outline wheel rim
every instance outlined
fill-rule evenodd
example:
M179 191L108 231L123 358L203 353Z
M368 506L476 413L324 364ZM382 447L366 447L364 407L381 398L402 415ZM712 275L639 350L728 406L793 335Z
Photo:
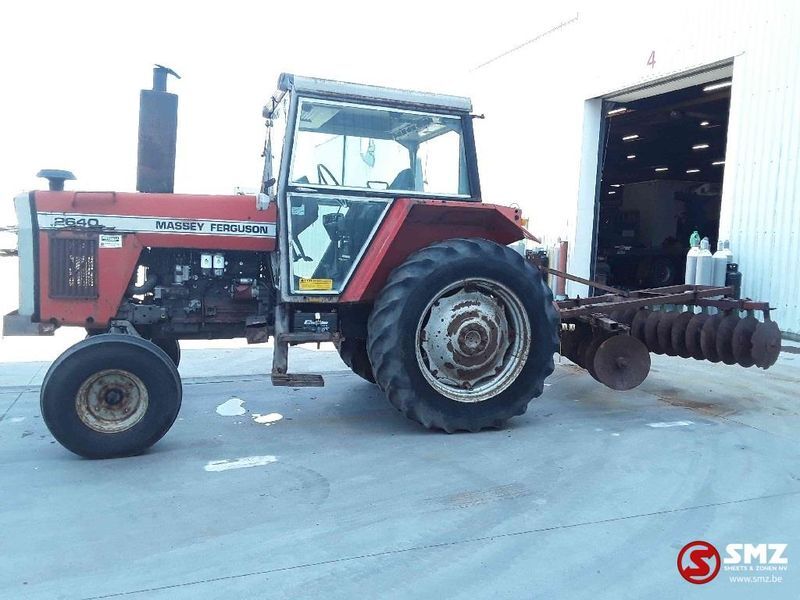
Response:
M106 369L93 374L84 381L77 393L75 403L78 416L86 426L100 433L118 433L128 430L139 422L147 411L149 400L149 395L143 382L139 377L127 371L116 369Z
M514 381L524 366L529 352L531 333L527 313L520 299L504 285L492 280L471 277L449 285L438 292L428 304L418 325L415 340L416 357L423 376L437 392L453 400L470 403L481 402L499 394Z

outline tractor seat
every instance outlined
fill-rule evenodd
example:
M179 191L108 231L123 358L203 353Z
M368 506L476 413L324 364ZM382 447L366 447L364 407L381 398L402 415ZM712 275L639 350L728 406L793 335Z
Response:
M319 204L316 198L304 196L300 197L295 196L291 198L290 207L293 236L297 236L301 233L317 220L319 215Z
M394 190L407 190L411 191L416 190L413 170L409 168L400 171L387 189Z

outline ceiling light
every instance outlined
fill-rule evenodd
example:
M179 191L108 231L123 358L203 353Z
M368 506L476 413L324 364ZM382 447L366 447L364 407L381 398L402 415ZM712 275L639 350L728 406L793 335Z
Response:
M610 116L623 113L627 111L627 108L623 107L619 108L617 108L607 112L607 116Z
M692 146L693 151L694 150L701 150L709 148L709 144L705 143L700 143L702 144L697 144Z
M611 187L617 188L621 187L621 184L611 184Z
M608 193L609 195L613 195L617 193L614 191L609 191Z
M658 167L654 169L657 172L663 172L668 171L668 168L666 167Z
M686 172L687 174L696 173L700 172L700 169L694 168L692 169L687 169Z
M639 135L637 134L630 134L632 135L623 136L622 139L624 141L630 141L635 140L639 138Z
M725 161L723 160L719 161L712 162L713 167L714 166L718 166L725 165Z
M634 154L629 154L631 155L627 155L627 159L635 159L636 157L636 155Z
M710 124L709 121L702 121L700 124L701 127L705 127L709 125Z
M732 81L725 81L706 86L703 89L704 92L708 92L729 87L732 85Z

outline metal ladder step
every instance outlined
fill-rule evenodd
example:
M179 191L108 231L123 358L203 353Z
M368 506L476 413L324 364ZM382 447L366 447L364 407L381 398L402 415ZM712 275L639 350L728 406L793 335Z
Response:
M281 342L298 343L321 342L329 342L335 340L333 333L291 332L289 333L279 333L277 336L277 341Z
M294 387L322 387L325 385L323 375L304 373L272 373L271 378L273 386Z

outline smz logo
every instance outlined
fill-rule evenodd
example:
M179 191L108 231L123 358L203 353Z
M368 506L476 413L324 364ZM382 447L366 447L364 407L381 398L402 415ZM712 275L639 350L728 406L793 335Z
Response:
M739 544L733 543L726 546L726 551L728 555L724 560L724 564L729 565L744 564L749 565L755 563L761 565L784 565L788 564L788 559L783 555L788 545L783 543L779 544L768 544L764 543L756 544Z
M678 554L677 563L678 571L685 580L694 584L704 584L709 582L717 576L721 566L720 554L714 546L707 542L698 540L686 544Z
M726 556L723 561L718 551L711 543L698 540L685 545L679 552L677 560L677 568L682 577L687 581L694 584L704 584L713 580L718 574L723 563L726 571L786 571L788 563L788 559L784 554L788 544L761 543L757 544L744 543L735 543L727 544L725 548ZM780 582L780 578L772 579ZM760 576L760 580L765 578Z

